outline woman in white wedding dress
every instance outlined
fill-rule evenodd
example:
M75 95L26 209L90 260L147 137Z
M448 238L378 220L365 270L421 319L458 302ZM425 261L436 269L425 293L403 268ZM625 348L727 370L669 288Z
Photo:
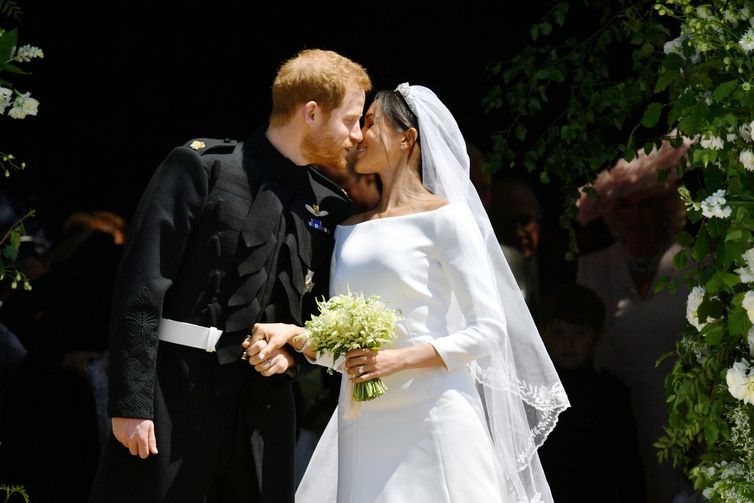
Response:
M451 114L430 89L402 84L397 90L378 92L366 115L354 168L359 173L376 173L382 181L381 201L375 209L355 216L336 227L330 284L331 296L350 291L378 295L390 307L402 311L395 345L379 351L352 350L335 367L344 373L338 407L313 456L297 494L297 502L324 501L343 503L537 502L553 501L535 451L569 404L469 178L469 164L462 135ZM264 329L268 347L288 343L314 360L298 327L277 324ZM381 398L355 404L351 398L352 384L380 377L389 389ZM261 356L257 346L247 354L257 363ZM333 365L325 356L316 363Z

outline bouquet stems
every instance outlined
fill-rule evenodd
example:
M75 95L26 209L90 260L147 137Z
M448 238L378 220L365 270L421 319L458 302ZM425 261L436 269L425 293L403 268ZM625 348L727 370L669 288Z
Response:
M387 391L387 388L381 379L378 377L365 382L355 383L353 387L352 397L354 401L367 401L372 400L381 396Z

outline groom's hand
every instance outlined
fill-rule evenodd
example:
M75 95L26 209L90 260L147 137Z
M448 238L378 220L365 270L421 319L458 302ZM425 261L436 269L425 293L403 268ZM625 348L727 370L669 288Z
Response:
M158 453L153 421L148 419L130 418L124 418L112 417L112 432L116 439L127 448L132 455L138 455L144 460L151 454L156 455Z
M249 363L253 365L256 371L267 377L277 374L289 372L295 368L296 362L292 355L284 348L275 349L271 351L265 347L264 351L265 359L258 358L261 353L249 358Z
M253 327L250 335L242 344L247 358L250 364L255 365L268 359L273 351L282 348L294 337L300 333L303 329L295 325L280 323L256 323Z

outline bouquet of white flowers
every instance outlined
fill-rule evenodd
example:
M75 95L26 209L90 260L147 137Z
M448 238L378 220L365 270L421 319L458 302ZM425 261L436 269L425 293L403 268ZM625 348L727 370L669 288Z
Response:
M335 296L326 301L323 299L317 302L320 314L313 317L304 324L305 331L301 336L307 339L306 345L320 355L331 352L334 362L340 356L353 349L363 349L378 350L384 345L393 344L395 337L395 325L401 319L399 311L387 308L376 294L366 297L362 294L353 294L349 289L348 293ZM380 377L364 382L354 384L352 396L355 401L367 401L381 396L387 389Z

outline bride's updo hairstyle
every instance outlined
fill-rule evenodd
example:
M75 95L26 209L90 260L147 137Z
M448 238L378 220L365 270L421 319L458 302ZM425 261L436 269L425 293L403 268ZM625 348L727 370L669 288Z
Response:
M391 125L401 131L406 131L413 127L417 132L416 140L411 146L409 150L409 159L413 154L414 148L419 146L420 142L420 132L416 115L412 112L401 93L397 91L384 90L378 92L375 96L374 101L376 104L375 117L385 121L385 125ZM419 158L419 173L421 177L421 161Z

